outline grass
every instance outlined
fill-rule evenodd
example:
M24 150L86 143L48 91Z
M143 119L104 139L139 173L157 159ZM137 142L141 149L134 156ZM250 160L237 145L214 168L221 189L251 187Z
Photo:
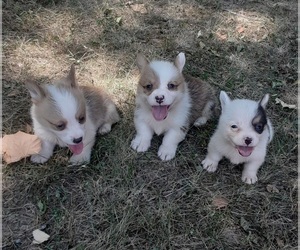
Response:
M48 82L65 74L72 63L76 64L79 83L83 85L91 84L104 87L114 97L122 118L108 135L98 137L92 155L91 163L84 166L69 167L68 162L69 152L65 149L57 148L53 157L44 165L33 165L27 158L11 165L3 164L3 230L2 249L225 249L297 249L298 238L297 173L297 131L298 123L297 110L285 108L275 102L276 97L289 104L297 104L297 1L233 1L140 1L69 1L31 0L27 1L3 1L3 63L2 78L3 101L2 134L9 134L28 130L31 121L29 113L30 97L23 85L28 80L40 83ZM271 94L267 112L274 125L275 137L268 149L266 160L258 175L258 183L250 186L241 182L242 166L234 166L224 159L217 173L209 174L199 166L206 153L207 143L216 126L217 118L201 129L192 128L184 141L180 144L175 159L168 162L161 162L156 154L162 137L154 137L150 150L143 154L136 153L128 147L134 135L133 112L138 71L134 61L138 52L142 52L149 58L173 59L181 51L185 52L187 60L184 72L205 80L219 90L229 91L232 97L258 99L266 92ZM32 245L32 231L39 228L50 235L50 239L41 245ZM218 196L228 200L228 205L219 209L213 203Z

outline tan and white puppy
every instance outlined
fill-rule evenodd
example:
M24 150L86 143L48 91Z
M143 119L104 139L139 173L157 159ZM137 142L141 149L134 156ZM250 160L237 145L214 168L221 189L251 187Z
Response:
M166 161L174 158L178 145L185 137L187 132L191 125L199 126L204 125L211 116L214 110L216 103L213 88L209 85L197 79L190 77L185 78L182 73L183 68L185 64L185 57L184 53L180 53L176 58L174 63L167 61L160 61L156 60L149 62L141 53L137 58L137 64L140 71L140 79L137 87L136 106L134 117L134 121L137 134L131 143L131 147L139 152L147 151L150 146L152 137L154 133L158 135L164 134L163 141L158 151L158 155L162 160Z
M222 110L217 129L211 138L208 147L208 153L206 157L202 162L203 168L210 172L215 172L218 166L219 161L224 157L228 158L233 164L245 163L242 175L242 181L249 184L254 184L257 180L257 172L259 168L265 160L266 152L268 143L273 139L273 127L265 112L266 106L270 96L267 94L258 102L252 100L240 99L231 100L225 91L220 91L220 99Z
M75 69L73 64L67 77L52 84L48 84L41 86L34 83L27 83L26 86L30 93L32 102L31 115L33 121L34 133L42 140L42 148L40 153L32 156L31 161L38 163L44 163L52 156L55 145L69 148L73 154L69 161L73 164L78 164L90 161L91 150L94 144L97 131L101 134L110 132L111 126L119 120L119 116L115 105L108 95L98 88L90 86L78 86L75 76Z

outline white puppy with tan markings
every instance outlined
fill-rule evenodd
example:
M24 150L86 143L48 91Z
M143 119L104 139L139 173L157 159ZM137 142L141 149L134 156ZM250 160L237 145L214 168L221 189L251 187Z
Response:
M273 127L265 112L266 106L270 96L267 94L258 102L252 100L240 99L231 100L225 91L221 91L220 95L220 99L222 110L217 129L210 140L208 147L208 153L206 157L202 162L203 168L210 172L215 172L217 168L219 161L224 157L228 158L233 164L245 163L242 175L242 179L245 183L252 184L257 181L257 172L259 168L265 160L268 143L273 139Z
M33 121L34 133L41 139L42 145L42 150L38 154L31 156L31 161L38 163L44 163L52 156L55 145L69 148L73 154L69 161L73 164L88 163L90 160L91 150L94 144L97 131L101 134L109 133L112 125L120 119L114 103L107 94L103 92L100 88L89 86L78 86L75 76L75 69L73 65L67 77L53 84L39 85L32 83L27 83L26 86L30 93L32 102L31 115Z
M174 62L156 60L149 62L141 53L137 58L137 64L140 71L140 77L137 89L136 104L134 119L135 126L137 133L131 143L131 147L139 152L144 152L148 150L154 133L158 135L164 134L163 141L158 152L158 156L165 161L171 160L175 156L178 144L185 138L187 132L191 125L199 126L204 125L213 113L216 103L214 91L210 85L192 77L183 77L182 72L185 62L185 57L184 53L179 53Z

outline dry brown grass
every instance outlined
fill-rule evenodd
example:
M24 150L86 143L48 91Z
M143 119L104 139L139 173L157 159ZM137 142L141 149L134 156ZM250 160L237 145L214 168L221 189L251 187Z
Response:
M297 160L297 111L275 104L276 97L290 104L297 104L297 1L195 1L116 1L77 0L63 1L37 0L23 1L5 0L3 4L3 113L2 134L28 130L30 99L23 85L28 80L45 83L64 75L71 64L75 63L80 84L103 86L115 99L122 118L109 135L99 137L93 151L92 162L87 166L67 167L68 151L57 147L54 157L44 165L32 165L28 159L9 165L3 164L3 249L224 249L296 249L298 236L297 219ZM218 172L210 175L199 167L200 160L205 156L208 140L216 125L216 119L203 129L193 128L179 147L176 158L166 163L160 161L156 154L161 138L155 136L150 150L142 155L130 150L130 142L134 135L133 114L135 92L138 73L135 63L136 54L141 51L149 58L173 59L181 51L186 52L187 62L185 72L207 81L219 90L229 91L234 97L259 99L266 91L272 95L267 112L273 122L276 134L271 145L264 165L259 172L259 182L252 186L241 183L241 166L235 167L224 159ZM39 246L32 245L32 230L39 228L50 234L50 240ZM225 198L229 205L219 209L214 206L215 198Z

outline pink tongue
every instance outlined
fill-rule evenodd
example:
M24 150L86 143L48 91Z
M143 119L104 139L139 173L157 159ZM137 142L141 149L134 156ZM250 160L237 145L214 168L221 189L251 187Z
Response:
M73 154L77 155L81 153L83 149L83 142L80 143L75 145L68 145L69 149L71 150Z
M168 106L166 105L161 105L159 106L152 106L152 114L157 121L160 121L166 118L168 113Z
M253 147L243 146L238 146L238 148L239 154L243 156L243 157L247 157L250 156L253 151L254 148Z

